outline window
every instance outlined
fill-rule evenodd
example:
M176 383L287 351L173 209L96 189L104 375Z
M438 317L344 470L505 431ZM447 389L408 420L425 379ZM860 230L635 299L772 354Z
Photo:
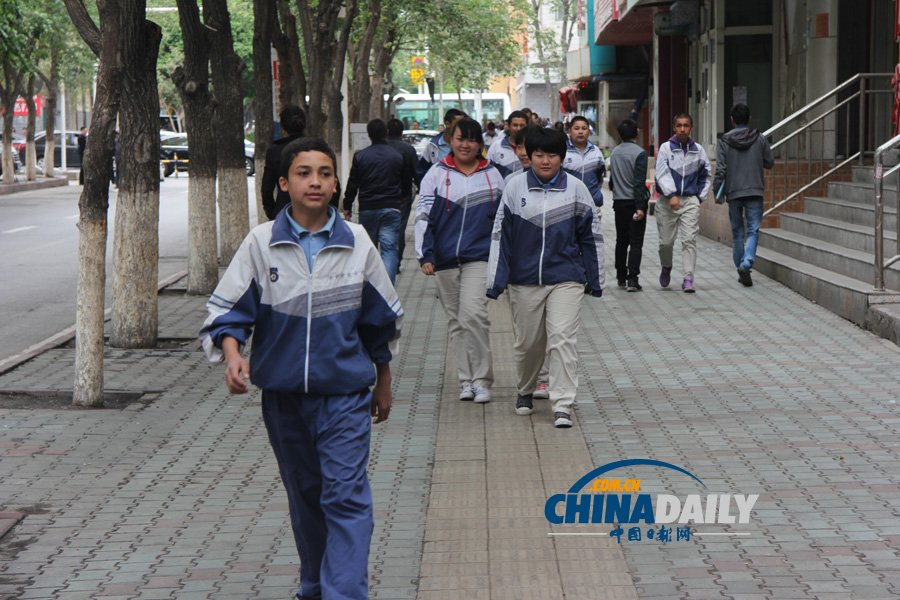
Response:
M773 4L772 0L757 0L752 2L740 2L728 1L724 2L725 8L725 27L731 27L760 26L773 25Z

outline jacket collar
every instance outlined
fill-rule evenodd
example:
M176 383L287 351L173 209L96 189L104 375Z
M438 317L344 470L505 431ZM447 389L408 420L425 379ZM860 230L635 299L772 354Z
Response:
M501 141L500 143L511 149L513 149L513 147L509 140L509 136L505 136Z
M673 151L676 150L682 150L682 146L675 136L673 136L668 140L670 143ZM699 152L698 148L693 138L689 138L688 145L688 152L694 153L695 152Z
M287 207L280 211L273 222L271 238L269 244L270 247L275 245L287 243L288 244L299 245L294 235L287 216ZM324 247L338 246L341 247L353 248L355 243L355 238L352 231L343 218L337 217L332 231Z
M587 145L583 153L572 143L571 139L567 139L567 149L572 151L576 151L583 155L586 155L593 150L596 146L588 140Z
M452 153L445 158L441 162L451 169L456 171L464 175L455 162ZM468 175L474 174L486 168L490 164L487 160L483 158L479 158L478 164L473 172Z
M567 174L564 169L560 168L555 180L551 181L548 191L565 191L567 188ZM542 191L544 188L544 184L538 179L533 170L533 168L529 168L526 172L527 183L529 191Z

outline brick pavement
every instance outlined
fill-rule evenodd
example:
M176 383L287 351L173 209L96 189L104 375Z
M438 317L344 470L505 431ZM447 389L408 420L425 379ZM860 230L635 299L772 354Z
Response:
M512 410L511 332L504 301L491 303L497 378L495 401L483 407L456 401L445 323L432 283L416 272L414 261L407 260L397 286L407 313L402 357L394 364L396 405L386 427L374 427L370 473L377 510L371 560L373 598L739 598L896 598L900 593L900 477L897 427L898 349L758 275L749 291L737 283L728 248L701 239L696 296L658 289L655 228L651 221L645 245L645 292L631 295L612 287L601 300L585 300L581 338L581 384L574 429L560 432L551 426L545 402L532 417L517 417ZM0 542L0 597L14 599L288 599L297 582L297 560L286 517L286 504L258 412L258 392L236 398L225 391L220 367L208 365L191 340L202 319L203 301L170 293L160 298L162 348L151 352L107 351L107 389L160 392L158 398L140 411L60 411L0 409L0 512L26 514ZM722 525L696 526L690 542L626 541L607 537L548 537L572 526L550 526L543 517L543 503L594 466L632 457L670 461L696 474L715 493L761 494L744 537L696 535L725 532ZM58 348L0 377L0 388L67 389L71 386L72 350ZM642 467L639 473L643 493L697 494L696 485L669 471ZM614 238L611 210L604 217L610 273ZM600 525L582 531L606 533Z

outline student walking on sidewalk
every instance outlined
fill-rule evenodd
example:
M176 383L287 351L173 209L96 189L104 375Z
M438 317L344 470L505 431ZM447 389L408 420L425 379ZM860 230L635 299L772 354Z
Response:
M565 135L553 129L537 129L526 134L525 146L532 163L531 168L523 175L510 180L494 222L486 294L496 299L508 286L515 339L515 355L518 395L516 405L517 415L530 415L533 411L533 397L542 363L549 352L549 391L555 427L572 427L571 412L577 389L577 337L581 299L585 292L599 298L605 281L603 238L591 195L584 184L560 168L567 152Z
M593 199L594 205L599 208L603 206L602 186L606 170L606 164L601 150L589 141L590 127L588 120L582 116L576 116L570 120L569 134L570 138L567 144L567 153L562 166L565 170L579 179L586 185ZM598 219L600 214L598 210Z
M648 158L647 152L636 143L640 131L635 121L631 119L625 119L617 126L621 142L612 152L610 159L610 175L609 186L613 196L616 230L615 264L618 287L626 287L628 292L637 292L642 290L639 279L643 243L646 225L646 216L649 194L646 184Z
M704 149L690 137L694 126L692 117L686 113L677 114L674 120L675 135L661 145L656 161L656 187L661 197L656 206L656 216L659 235L659 255L661 267L659 282L664 289L669 286L673 261L673 253L676 236L680 232L682 245L683 292L695 293L694 277L696 264L696 240L699 230L700 204L709 191L711 179L711 166Z
M764 169L774 168L774 160L767 140L759 131L748 127L751 119L750 110L745 104L739 103L731 109L731 121L734 128L723 136L717 148L717 161L713 189L716 194L716 202L720 203L727 197L733 240L733 260L738 273L739 282L746 287L752 286L751 270L754 263L763 213ZM722 195L718 192L723 185Z
M379 256L363 227L344 221L329 203L336 186L334 153L322 140L298 139L283 148L280 187L291 195L291 205L277 214L275 220L256 226L243 242L207 305L209 315L200 333L204 348L210 361L226 361L225 383L231 393L247 393L247 377L262 390L262 414L287 495L294 538L300 559L300 599L334 598L363 600L369 597L368 556L374 524L372 498L366 472L372 423L387 420L392 402L390 361L396 353L403 311ZM249 363L240 355L252 332L253 344Z
M484 290L493 221L504 187L503 179L497 169L481 156L484 142L480 125L474 119L463 118L452 127L450 140L452 153L432 167L422 180L415 224L415 245L422 271L427 275L434 275L441 303L449 319L449 333L457 365L461 392L458 398L483 403L491 400L490 389L494 379L489 333L490 323Z

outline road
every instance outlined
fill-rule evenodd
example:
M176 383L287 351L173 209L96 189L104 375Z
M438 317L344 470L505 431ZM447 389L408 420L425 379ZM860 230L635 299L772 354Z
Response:
M82 187L70 181L69 187L18 193L0 197L0 324L0 361L16 354L74 324L76 304L78 231L78 201ZM187 199L188 177L183 175L179 178L169 177L161 184L159 233L160 241L159 278L163 279L187 268ZM110 195L109 232L107 263L107 307L110 302L111 269L116 193L113 187ZM248 178L251 224L257 223L253 191L254 178Z

